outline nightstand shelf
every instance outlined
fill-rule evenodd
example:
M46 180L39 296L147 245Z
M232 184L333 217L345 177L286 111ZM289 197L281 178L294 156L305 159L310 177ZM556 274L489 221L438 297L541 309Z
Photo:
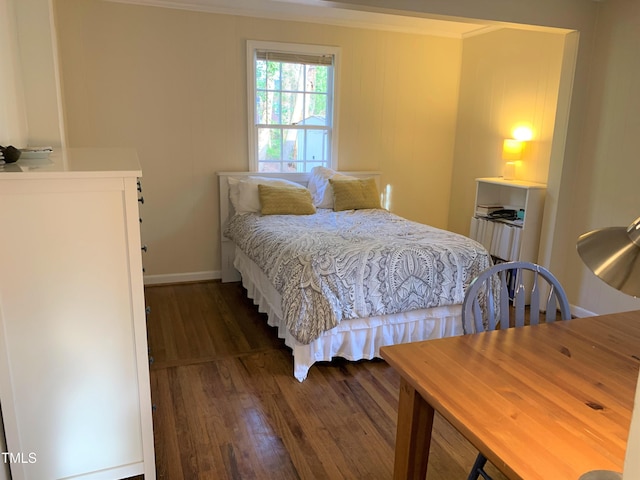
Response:
M540 235L546 185L538 183L514 180L505 180L500 177L476 178L476 193L474 211L474 215L471 220L470 237L482 243L498 261L522 261L537 262ZM488 205L499 206L508 209L520 211L521 219L513 221L492 218L477 213L479 207Z

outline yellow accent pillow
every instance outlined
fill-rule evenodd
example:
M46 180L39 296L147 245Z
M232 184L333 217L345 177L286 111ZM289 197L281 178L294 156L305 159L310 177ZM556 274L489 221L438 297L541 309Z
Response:
M275 214L280 215L304 215L316 213L316 208L313 203L311 194L309 190L303 187L275 186L259 184L258 187L262 215L269 215Z
M356 209L376 209L380 208L380 200L375 178L371 178L362 179L340 178L330 178L329 181L333 189L334 203L334 211L338 211Z

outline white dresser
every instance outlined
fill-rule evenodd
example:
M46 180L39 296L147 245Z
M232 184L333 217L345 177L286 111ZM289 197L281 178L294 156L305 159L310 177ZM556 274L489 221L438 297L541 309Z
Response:
M155 468L139 218L137 182L141 172L135 151L122 149L69 149L52 154L48 160L23 159L0 168L0 399L8 452L0 462L10 462L12 480L50 480L72 477L79 480L118 479L145 473L145 480L155 480Z

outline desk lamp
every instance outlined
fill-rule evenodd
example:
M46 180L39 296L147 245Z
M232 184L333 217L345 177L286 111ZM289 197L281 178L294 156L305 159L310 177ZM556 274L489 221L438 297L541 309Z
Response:
M577 244L577 250L582 260L593 272L597 276L611 286L622 292L635 297L640 297L640 217L627 227L612 227L595 230L584 234L579 237ZM640 479L640 385L637 386L624 465L624 474L601 470L588 472L581 476L579 480L613 480L618 479L631 480Z

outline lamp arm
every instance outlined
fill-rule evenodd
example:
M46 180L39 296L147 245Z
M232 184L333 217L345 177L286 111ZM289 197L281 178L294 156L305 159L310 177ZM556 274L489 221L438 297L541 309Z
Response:
M636 245L640 247L640 216L635 221L631 223L627 229L627 232L631 241Z

